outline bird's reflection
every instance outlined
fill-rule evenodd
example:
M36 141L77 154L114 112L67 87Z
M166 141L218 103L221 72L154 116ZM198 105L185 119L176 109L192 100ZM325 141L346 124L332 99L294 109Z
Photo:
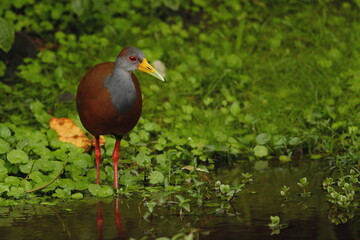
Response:
M119 207L119 200L117 197L114 202L115 202L114 211L114 219L116 227L118 231L119 240L120 239L126 239L124 230L122 226L122 221L120 212ZM103 215L101 206L101 202L99 200L98 204L97 221L98 239L101 240L103 239L102 227L103 225Z

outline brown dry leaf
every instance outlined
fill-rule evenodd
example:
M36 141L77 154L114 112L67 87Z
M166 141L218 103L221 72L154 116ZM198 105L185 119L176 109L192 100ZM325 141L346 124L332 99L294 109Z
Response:
M56 118L54 117L50 119L50 128L54 130L58 133L59 137L59 140L63 142L68 142L73 144L84 149L87 151L91 148L92 144L92 141L85 135L84 131L77 126L73 121L73 120L66 118ZM105 142L105 140L102 136L100 139L100 143L102 146Z

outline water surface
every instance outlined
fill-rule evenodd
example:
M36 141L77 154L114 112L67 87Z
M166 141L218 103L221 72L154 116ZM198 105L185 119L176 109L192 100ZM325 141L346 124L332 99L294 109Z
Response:
M299 161L285 165L276 163L269 167L256 167L256 171L252 165L240 164L232 169L226 169L218 170L214 179L231 184L238 184L241 180L241 173L254 171L253 183L247 187L247 191L239 194L230 208L225 212L215 214L215 209L207 209L200 215L199 211L195 211L182 217L164 209L157 212L156 216L144 221L143 216L144 212L143 199L131 199L103 200L94 198L83 200L69 200L55 206L42 206L0 207L0 239L127 239L131 238L140 239L145 236L149 239L166 236L170 237L180 232L192 232L196 238L203 239L307 239L353 240L360 239L360 221L358 216L359 210L354 210L355 217L342 224L337 225L331 222L340 213L326 202L326 194L321 188L321 184L325 177L332 173L326 165L320 162L312 161ZM270 216L278 215L283 223L287 225L280 233L271 235L272 231L267 225L270 221ZM311 197L305 198L300 197L301 190L296 184L301 177L307 177L310 182L308 190L312 192ZM280 188L283 184L289 186L293 196L293 200L285 201L279 194Z

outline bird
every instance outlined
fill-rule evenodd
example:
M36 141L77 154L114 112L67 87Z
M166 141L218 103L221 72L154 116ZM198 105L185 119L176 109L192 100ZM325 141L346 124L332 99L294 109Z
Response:
M116 141L112 155L114 170L114 188L118 190L118 161L120 154L120 146L123 136L133 129L136 125L142 113L142 96L139 81L133 72L138 70L147 73L160 80L165 81L158 71L149 64L143 52L135 47L125 47L120 52L114 62L105 62L97 64L88 70L81 80L78 86L76 96L76 107L81 122L86 130L95 137L95 146L96 178L96 183L100 185L100 164L101 160L100 135L115 135Z

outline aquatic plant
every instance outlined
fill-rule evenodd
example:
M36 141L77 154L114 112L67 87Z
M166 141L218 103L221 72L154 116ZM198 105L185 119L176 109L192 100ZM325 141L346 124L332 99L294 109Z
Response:
M304 178L301 178L297 184L298 186L302 188L303 192L300 194L304 197L306 197L310 196L311 192L307 192L306 189L306 188L309 184L309 183L306 177L302 177Z
M280 190L281 197L282 195L285 199L286 200L290 199L289 198L289 193L290 187L289 187L285 185L282 187L281 188L281 192Z

